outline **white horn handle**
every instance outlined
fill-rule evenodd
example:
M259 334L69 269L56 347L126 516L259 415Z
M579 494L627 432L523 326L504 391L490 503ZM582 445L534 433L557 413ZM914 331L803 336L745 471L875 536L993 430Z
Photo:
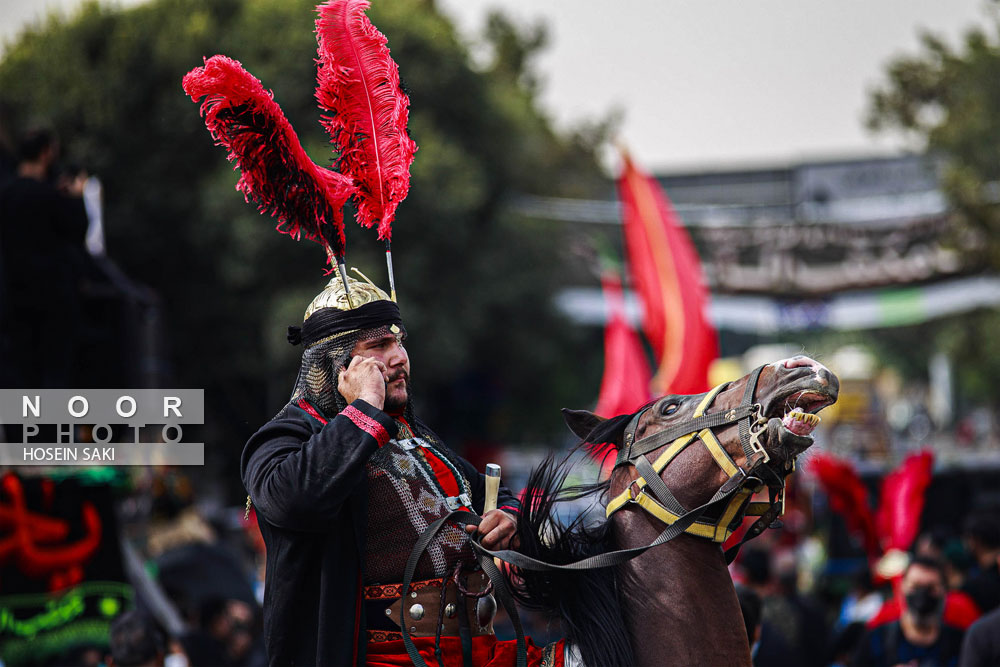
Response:
M486 485L486 494L483 515L497 508L498 493L500 482L500 473L501 469L499 465L490 463L486 467L485 483Z

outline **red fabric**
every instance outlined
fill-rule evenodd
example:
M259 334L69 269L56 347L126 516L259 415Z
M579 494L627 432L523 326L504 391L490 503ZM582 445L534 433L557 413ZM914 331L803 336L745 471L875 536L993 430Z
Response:
M516 661L516 640L498 641L495 636L489 635L472 638L472 662L475 667L512 667ZM402 640L367 644L367 667L411 667L412 663L409 658ZM444 667L463 667L461 640L456 637L441 637L441 644ZM412 640L428 665L438 665L434 652L434 637L419 637ZM543 649L535 645L530 638L526 638L528 663L529 667L540 667ZM563 641L559 640L553 667L563 667Z
M924 506L924 494L932 478L933 455L929 450L909 456L897 469L885 476L882 484L881 501L875 520L878 532L882 539L884 549L908 550L918 533L921 514Z
M352 421L356 426L370 435L378 442L379 447L384 446L390 439L390 435L382 425L378 422L351 405L348 405L341 413Z
M315 164L304 151L294 131L270 92L237 61L222 55L206 59L204 67L192 69L183 79L182 87L195 103L202 98L201 112L207 127L218 144L228 149L229 160L236 162L241 172L237 187L248 200L253 199L261 212L279 218L278 230L297 239L301 236L321 244L336 257L344 257L345 243L342 207L357 190L351 178Z
M699 259L687 233L665 194L654 179L638 169L626 154L624 168L618 182L619 196L623 206L624 235L630 274L644 305L643 329L658 359L658 368L652 382L652 393L698 394L709 389L708 368L718 356L717 333L706 317L708 294Z
M868 492L853 465L849 462L827 454L816 452L810 456L807 469L814 475L829 498L832 509L843 517L847 524L849 531L862 539L866 553L872 559L877 559L882 553L880 543L868 497Z
M949 591L946 596L943 617L944 623L965 630L981 616L979 609L968 595L960 591ZM901 614L901 603L899 599L894 597L886 601L875 615L867 622L867 627L872 628L897 620Z
M324 425L328 422L313 406L303 399L298 402L298 406L303 410L319 421Z
M454 497L461 494L460 487L450 467L428 448L421 448L421 450L446 495Z
M617 276L611 273L605 273L602 282L608 315L604 341L605 365L601 388L595 413L608 418L633 412L649 400L651 375L648 362L639 337L626 321L621 285ZM604 452L598 452L598 458Z
M356 187L357 221L366 228L378 224L378 238L389 241L391 236L391 225L398 205L407 196L410 180L409 168L417 148L407 132L409 99L401 90L397 64L391 59L386 37L373 26L365 14L370 2L366 0L330 0L319 6L316 27L319 49L317 98L322 108L333 113L322 120L339 153L339 168L341 173L354 179Z

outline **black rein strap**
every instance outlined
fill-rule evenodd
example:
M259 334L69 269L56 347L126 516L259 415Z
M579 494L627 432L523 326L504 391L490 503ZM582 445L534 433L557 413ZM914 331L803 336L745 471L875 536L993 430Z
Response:
M748 530L739 543L725 552L726 562L732 562L743 543L757 536L772 523L780 511L779 492L783 491L784 481L766 466L766 455L753 444L763 425L759 407L753 400L763 365L750 374L741 405L736 408L699 417L658 432L632 443L641 412L629 423L616 465L644 461L646 465L638 464L639 472L655 495L668 504L679 517L648 545L602 553L567 564L550 564L510 549L492 550L482 547L477 536L471 542L483 570L493 583L497 598L506 609L516 631L517 643L517 667L527 667L526 641L515 604L504 577L494 562L494 557L521 569L538 571L595 569L619 565L672 540L682 533L713 505L727 501L748 483L763 484L762 476L770 489L770 506ZM686 434L738 422L742 448L747 457L746 467L750 472L741 467L706 503L689 511L684 511L644 455ZM405 599L420 557L432 539L449 520L461 525L478 525L482 518L469 511L455 510L435 521L418 538L406 564L401 591L403 599L399 620L405 647L413 664L418 667L428 667L410 637L405 618Z

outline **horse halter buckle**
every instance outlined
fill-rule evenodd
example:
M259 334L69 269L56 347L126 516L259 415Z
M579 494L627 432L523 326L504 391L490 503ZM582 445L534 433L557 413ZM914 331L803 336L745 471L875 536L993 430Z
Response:
M753 463L751 463L749 455L746 464L748 468L753 468L760 464L767 464L770 460L770 456L760 441L760 437L762 433L766 432L766 427L768 420L763 413L763 408L761 404L757 403L753 406L755 411L754 420L751 424L749 430L749 438L748 442L749 448L753 453Z

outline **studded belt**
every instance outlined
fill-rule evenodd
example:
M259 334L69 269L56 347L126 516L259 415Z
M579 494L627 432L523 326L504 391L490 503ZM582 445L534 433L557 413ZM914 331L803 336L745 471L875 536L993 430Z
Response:
M399 624L401 606L404 611L403 616L410 634L417 637L460 637L463 625L467 625L470 636L494 635L492 624L497 608L488 577L481 571L468 573L458 570L449 577L412 582L406 600L400 598L402 584L379 584L364 586L363 593L366 612L369 641L376 642L402 639Z

